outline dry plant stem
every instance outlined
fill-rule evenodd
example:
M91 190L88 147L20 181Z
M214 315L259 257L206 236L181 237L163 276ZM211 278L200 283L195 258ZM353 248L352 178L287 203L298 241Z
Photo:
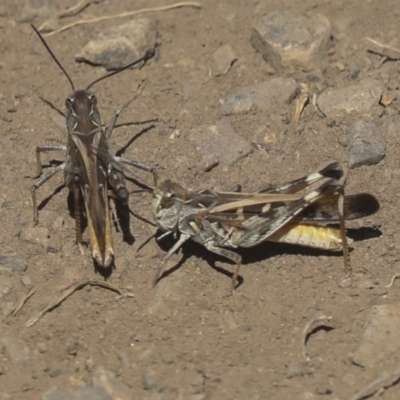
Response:
M20 310L21 310L27 301L36 291L36 287L34 287L30 289L26 295L22 297L12 313L13 316L16 316Z
M307 341L307 336L311 326L317 322L324 321L328 321L332 319L334 317L330 316L323 315L315 317L313 319L308 322L304 329L302 333L302 353L304 358L308 361L310 360L308 356L307 355L306 345Z
M64 290L63 294L59 298L52 302L47 306L35 317L31 319L27 322L26 326L29 327L33 325L45 314L53 309L59 305L76 291L79 290L88 285L97 286L114 291L120 295L122 295L119 289L118 289L113 286L103 282L95 281L88 280L74 285Z
M388 59L395 60L399 60L400 58L400 49L397 49L388 45L386 45L378 41L368 37L365 38L369 42L367 46L367 50L382 56L385 62Z
M62 32L71 28L78 25L95 23L98 22L111 19L120 18L131 16L144 13L153 12L164 11L184 7L189 7L202 8L201 3L195 2L181 2L166 6L147 8L145 8L133 11L126 12L109 16L105 16L87 19L83 19L66 25L52 32L48 33L42 36L46 37Z
M322 116L324 118L326 118L327 117L320 108L317 103L317 96L314 92L312 99L312 103L316 112Z
M92 3L96 2L95 1L87 0L81 0L80 2L66 10L61 12L56 15L60 18L62 18L72 16L77 14Z
M396 279L400 277L400 273L396 273L392 278L390 284L389 284L384 287L388 288L392 286L395 280Z
M351 400L361 400L372 396L377 393L383 394L384 390L396 384L400 381L400 369L398 369L393 372L385 372L381 378L378 378L356 394Z
M379 66L382 66L389 58L385 56L383 56L379 62Z
M14 316L16 316L18 313L23 307L29 298L36 292L36 288L34 287L32 287L28 292L27 294L23 296L15 307L4 317L3 321L9 316L12 314Z
M73 16L77 14L83 10L92 3L95 1L87 0L81 0L80 2L68 9L60 12L55 15L56 18L63 18ZM40 33L46 25L49 21L50 20L46 20L38 29Z
M302 112L309 98L308 93L308 88L306 84L302 83L300 84L301 90L301 92L299 97L296 102L296 108L294 116L294 123L297 124L300 118Z

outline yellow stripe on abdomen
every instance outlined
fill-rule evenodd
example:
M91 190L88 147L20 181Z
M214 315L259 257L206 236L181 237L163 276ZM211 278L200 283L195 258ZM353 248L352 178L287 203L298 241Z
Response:
M287 224L267 239L268 241L286 243L300 245L313 248L329 250L330 251L342 251L342 241L339 229L321 226L306 225L298 224Z

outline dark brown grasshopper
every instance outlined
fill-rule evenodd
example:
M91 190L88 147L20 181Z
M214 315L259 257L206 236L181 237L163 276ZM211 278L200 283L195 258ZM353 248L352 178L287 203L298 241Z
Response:
M108 268L113 264L114 254L112 243L109 209L108 188L124 204L128 203L128 191L126 187L124 173L125 168L120 164L127 164L151 172L153 176L154 185L156 185L157 177L155 168L129 159L115 156L110 149L108 142L121 110L132 102L133 98L116 111L107 130L103 128L95 95L87 91L97 82L147 60L152 54L146 56L120 69L107 74L93 81L83 90L75 90L73 82L35 27L32 26L51 56L63 72L70 83L73 92L66 100L66 122L68 134L68 142L66 146L38 146L36 150L38 175L42 175L41 152L57 150L66 152L66 159L63 163L44 175L33 185L31 190L33 203L34 221L38 222L38 210L36 198L36 190L59 172L64 171L65 185L73 192L76 230L76 241L82 244L81 213L81 194L84 203L93 258L98 266ZM150 186L137 177L134 177L139 183L150 188Z
M236 269L232 279L232 285L235 289L241 263L241 256L228 248L246 248L255 246L265 241L282 242L333 251L343 251L346 272L350 272L347 238L345 228L345 220L357 219L375 213L379 208L379 203L375 197L367 193L344 195L343 186L336 181L344 175L339 163L332 163L320 171L282 185L271 186L254 193L203 191L195 192L186 190L178 184L171 181L165 181L154 190L152 204L154 217L159 228L165 232L159 239L171 233L180 235L179 239L165 256L157 271L153 284L158 280L163 266L170 256L181 247L183 243L189 239L201 244L211 251L227 258L236 263ZM319 187L302 196L299 192L319 182ZM328 227L323 224L338 224L339 228Z

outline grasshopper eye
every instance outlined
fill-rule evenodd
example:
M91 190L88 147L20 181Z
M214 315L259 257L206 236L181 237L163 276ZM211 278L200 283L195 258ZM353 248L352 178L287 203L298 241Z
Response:
M162 208L169 208L173 206L175 202L176 196L174 192L170 191L167 191L163 194L160 205L161 203Z
M92 104L97 105L97 97L93 94L88 94L88 97Z
M66 101L65 102L66 109L67 107L68 109L71 108L74 100L74 97L67 97Z

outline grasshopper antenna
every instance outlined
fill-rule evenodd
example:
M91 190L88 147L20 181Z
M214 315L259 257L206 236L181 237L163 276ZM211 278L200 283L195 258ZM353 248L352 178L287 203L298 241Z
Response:
M89 84L86 88L86 92L87 91L95 84L102 80L117 74L123 71L132 67L137 64L142 63L140 62L145 62L149 59L154 55L154 50L149 50L144 56L125 66L109 73L96 79Z
M35 26L32 23L31 26L51 56L56 63L60 68L64 74L67 78L72 88L72 91L75 91L74 85L69 75L61 64L56 57L42 36Z
M93 81L87 86L86 91L87 91L95 84L107 78L119 73L136 65L142 62L146 62L149 59L154 55L154 50L150 50L142 57L123 67L109 73L98 78ZM57 64L67 78L72 88L72 91L75 91L74 85L71 78L67 72L56 57L40 33L32 23L31 26L53 59Z

